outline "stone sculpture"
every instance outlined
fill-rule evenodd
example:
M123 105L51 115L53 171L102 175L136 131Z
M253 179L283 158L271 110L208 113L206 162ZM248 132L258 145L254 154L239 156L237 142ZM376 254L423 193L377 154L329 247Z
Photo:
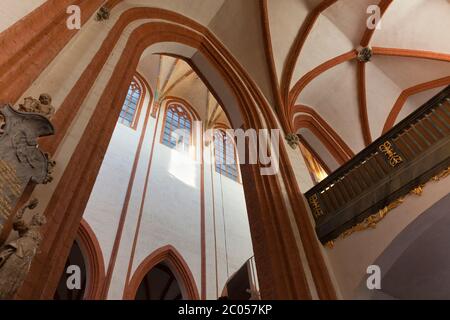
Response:
M40 232L40 227L46 223L46 217L39 213L34 214L30 222L26 222L23 217L26 209L34 209L38 204L38 200L32 200L18 212L13 221L13 229L18 232L19 237L15 240L11 241L0 248L0 300L12 299L22 284L30 268L32 260L36 254L42 239Z
M26 97L23 104L19 104L18 111L22 112L26 112L37 113L41 114L49 119L52 117L55 111L54 107L51 105L52 99L50 95L44 93L39 96L39 99L35 99L31 97Z
M2 232L4 224L12 218L13 209L28 183L44 184L51 181L51 172L54 165L53 161L49 160L49 156L43 153L38 147L37 138L54 134L54 129L48 118L44 115L50 116L52 114L51 99L48 95L42 94L39 100L30 98L26 98L23 104L18 107L17 110L8 105L0 106L0 115L4 122L3 131L0 135L0 233Z

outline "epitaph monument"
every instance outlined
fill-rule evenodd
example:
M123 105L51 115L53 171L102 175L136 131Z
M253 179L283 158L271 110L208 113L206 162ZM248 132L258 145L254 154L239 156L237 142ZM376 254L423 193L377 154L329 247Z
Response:
M37 184L48 183L51 179L50 173L54 164L38 147L37 142L37 138L54 134L54 129L49 119L53 112L53 109L50 104L51 100L48 95L41 95L40 100L29 98L25 98L25 103L16 110L9 105L0 106L0 235L6 222L11 219L12 212L28 183L32 182Z
M13 298L17 290L22 284L29 270L32 261L37 251L41 241L40 227L47 221L42 214L34 214L30 221L25 220L23 216L26 209L33 209L38 205L38 200L33 200L16 214L14 210L28 183L45 184L52 180L51 173L55 163L49 160L49 156L40 150L37 143L37 138L54 134L54 128L49 119L54 114L54 109L51 104L51 97L47 94L42 94L39 99L25 98L23 103L16 109L9 105L0 106L0 234L4 231L4 227L8 222L12 222L13 230L18 233L18 238L2 245L0 249L0 300Z

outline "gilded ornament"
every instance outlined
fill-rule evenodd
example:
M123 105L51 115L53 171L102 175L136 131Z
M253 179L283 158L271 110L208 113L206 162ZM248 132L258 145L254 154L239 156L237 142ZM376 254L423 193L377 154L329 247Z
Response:
M344 239L356 232L365 230L370 229L374 229L379 222L385 218L390 211L399 206L405 201L405 197L401 197L391 203L387 206L381 209L375 214L368 217L362 222L343 232L338 238ZM449 176L450 174L450 167L449 167L443 171L429 180L437 182ZM426 184L423 184L416 187L409 192L409 194L420 195L422 194ZM334 240L329 241L324 245L330 249L334 248L335 242L337 238Z
M388 140L381 145L379 146L379 150L384 153L388 160L390 165L393 167L395 167L399 164L403 162L403 161L402 157L395 152L392 145Z

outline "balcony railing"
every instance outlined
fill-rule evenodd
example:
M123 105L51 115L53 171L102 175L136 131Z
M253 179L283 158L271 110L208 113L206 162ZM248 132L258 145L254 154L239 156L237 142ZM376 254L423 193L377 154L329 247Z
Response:
M449 86L394 127L321 182L308 191L305 195L313 213L316 224L316 231L321 242L325 243L336 238L345 231L358 224L368 217L427 181L450 165L450 86Z

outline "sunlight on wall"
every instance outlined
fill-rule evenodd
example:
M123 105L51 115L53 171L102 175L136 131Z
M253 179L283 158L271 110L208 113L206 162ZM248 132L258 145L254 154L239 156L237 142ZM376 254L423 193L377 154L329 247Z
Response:
M189 154L175 150L170 150L170 157L168 169L169 173L187 185L192 186L190 187L198 188L197 181L197 177L195 168L198 164Z

